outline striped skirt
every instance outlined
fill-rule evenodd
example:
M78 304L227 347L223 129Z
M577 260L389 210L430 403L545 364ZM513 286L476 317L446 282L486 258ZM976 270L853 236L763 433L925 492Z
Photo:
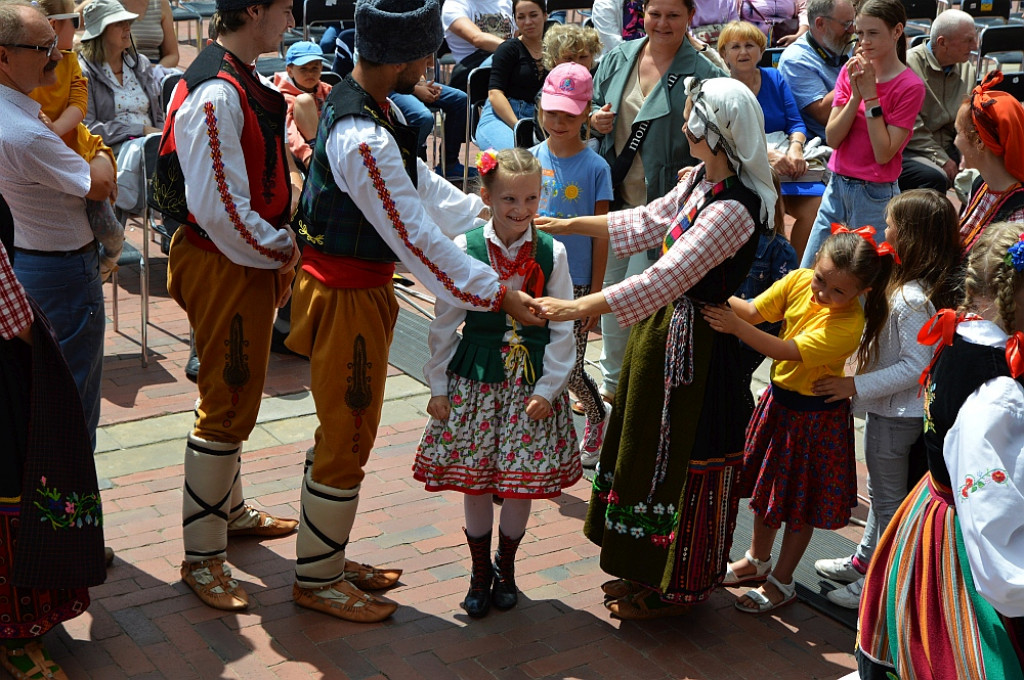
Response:
M1024 674L1005 621L976 591L960 531L951 490L937 483L929 473L922 479L901 506L885 532L871 562L860 603L858 645L862 678L896 677L902 680L1022 680Z

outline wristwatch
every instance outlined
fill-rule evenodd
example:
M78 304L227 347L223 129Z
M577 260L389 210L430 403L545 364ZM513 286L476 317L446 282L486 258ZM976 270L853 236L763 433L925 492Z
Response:
M875 106L869 107L865 109L865 116L869 118L883 117L883 111L880 105L876 104Z

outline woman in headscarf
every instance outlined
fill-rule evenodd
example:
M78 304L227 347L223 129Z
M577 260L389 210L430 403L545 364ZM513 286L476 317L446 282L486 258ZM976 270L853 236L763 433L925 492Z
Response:
M556 234L574 233L607 238L618 257L658 247L663 255L644 273L577 300L540 299L541 315L558 321L611 312L623 327L633 326L626 350L623 372L595 481L584 533L601 547L601 568L618 578L602 585L612 614L627 620L682 614L690 604L706 599L723 580L738 505L733 486L743 455L744 431L752 410L743 398L744 377L739 369L741 349L736 338L715 333L696 310L704 304L721 304L736 290L750 268L760 234L768 232L777 200L767 156L762 110L752 92L738 81L722 77L704 81L686 78L685 132L693 155L702 162L663 197L641 207L600 216L537 220L537 226Z
M989 73L981 84L975 87L959 109L955 122L956 134L955 145L961 151L964 167L977 169L980 175L973 184L970 198L962 208L960 224L962 259L966 261L970 251L988 225L999 221L1024 222L1024 107L1011 94L994 89L1003 79L1002 72L995 71Z

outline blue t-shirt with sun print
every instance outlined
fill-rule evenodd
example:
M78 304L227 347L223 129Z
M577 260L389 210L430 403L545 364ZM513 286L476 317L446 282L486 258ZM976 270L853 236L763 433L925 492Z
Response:
M542 193L538 211L540 215L563 218L594 214L594 208L597 201L611 201L613 197L610 168L607 161L589 147L570 157L560 159L551 153L546 141L529 150L542 164ZM566 246L572 285L590 285L592 273L592 237L576 235L554 236Z

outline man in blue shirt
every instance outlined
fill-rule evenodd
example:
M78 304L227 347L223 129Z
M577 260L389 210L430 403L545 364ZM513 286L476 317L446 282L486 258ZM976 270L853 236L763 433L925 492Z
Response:
M809 30L784 50L780 57L778 68L792 90L809 132L808 137L817 136L825 138L825 127L831 111L835 83L841 68L846 59L854 30L855 9L849 0L807 0Z

